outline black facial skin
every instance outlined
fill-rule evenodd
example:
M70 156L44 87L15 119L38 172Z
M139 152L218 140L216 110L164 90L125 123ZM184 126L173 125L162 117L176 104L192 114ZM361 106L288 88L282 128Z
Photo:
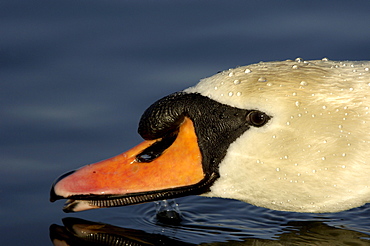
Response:
M72 212L77 203L73 200L83 200L88 201L91 205L101 207L121 206L184 196L206 193L219 176L218 168L220 163L225 156L230 144L252 127L260 127L266 124L272 118L263 112L256 110L240 109L217 102L209 98L196 93L190 93L178 92L165 97L156 102L147 109L142 116L139 125L138 132L144 139L149 140L160 139L136 156L137 162L151 162L161 155L176 139L181 124L186 116L193 122L199 146L202 156L202 164L205 177L199 183L183 187L172 188L170 189L127 194L123 195L74 195L64 209L65 212ZM51 190L50 200L53 201L63 198L56 195L53 188ZM72 173L71 172L58 179L58 180Z
M256 110L250 110L242 109L222 104L200 94L179 92L170 95L161 99L148 108L144 113L140 121L138 132L144 139L149 140L161 138L166 138L166 136L176 132L185 117L190 118L194 124L195 129L198 140L198 144L202 154L202 162L204 171L207 180L212 174L218 177L218 165L225 156L230 144L233 142L251 127L260 127L267 123L271 117L264 113Z

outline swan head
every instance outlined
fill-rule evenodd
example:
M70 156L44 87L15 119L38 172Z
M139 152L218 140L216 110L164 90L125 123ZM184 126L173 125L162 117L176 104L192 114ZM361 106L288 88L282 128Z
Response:
M370 201L370 167L367 163L367 153L370 148L370 118L369 113L370 101L367 97L370 87L369 62L336 62L327 60L309 61L298 60L260 63L227 70L202 80L195 86L168 96L156 102L145 111L140 121L138 133L146 140L127 152L107 160L86 166L62 176L54 183L51 192L51 201L63 198L69 199L64 209L68 212L104 207L127 205L194 194L237 199L259 206L278 210L302 212L336 212L359 206Z

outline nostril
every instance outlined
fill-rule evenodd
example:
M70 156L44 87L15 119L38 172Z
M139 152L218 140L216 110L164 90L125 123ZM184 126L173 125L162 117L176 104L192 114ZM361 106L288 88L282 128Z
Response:
M160 156L161 156L163 152L173 144L177 137L178 132L177 131L172 133L160 140L156 142L144 150L139 154L136 157L136 161L139 162L148 163L154 160Z
M76 171L74 170L72 171L70 171L62 175L55 180L51 188L50 193L50 202L53 202L60 199L63 199L63 197L56 194L54 188L55 186L59 181L72 174Z

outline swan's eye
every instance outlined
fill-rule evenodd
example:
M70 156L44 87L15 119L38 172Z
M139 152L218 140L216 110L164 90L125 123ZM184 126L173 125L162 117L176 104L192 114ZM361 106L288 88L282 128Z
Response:
M269 115L268 117L265 113L258 111L253 111L249 112L246 118L248 123L251 125L258 127L263 126L269 119Z

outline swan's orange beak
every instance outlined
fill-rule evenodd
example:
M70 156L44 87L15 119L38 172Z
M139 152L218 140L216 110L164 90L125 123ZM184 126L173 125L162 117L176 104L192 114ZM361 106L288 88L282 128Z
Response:
M174 191L195 185L201 182L205 176L202 165L202 158L193 124L190 119L186 118L179 129L178 133L170 143L165 139L146 141L129 150L126 152L114 157L97 163L88 165L60 177L54 184L51 191L51 201L64 198L69 199L64 209L66 212L79 211L103 207L118 206L174 197Z

